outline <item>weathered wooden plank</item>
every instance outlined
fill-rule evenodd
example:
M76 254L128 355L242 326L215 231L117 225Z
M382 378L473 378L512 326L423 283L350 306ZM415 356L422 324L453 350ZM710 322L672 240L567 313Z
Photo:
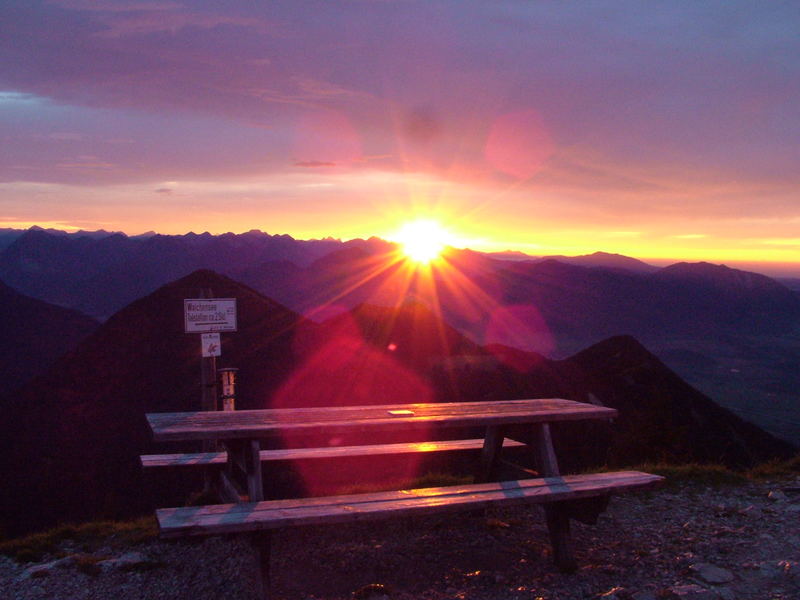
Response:
M593 496L651 486L662 481L661 477L639 472L617 472L611 473L582 475L458 486L314 498L164 509L157 510L157 515L163 536L202 535L254 531L292 526L343 522L365 519L378 519L393 516L482 508L493 504L506 505L529 503L543 503Z
M481 449L484 443L483 439L454 440L349 446L336 446L320 448L304 448L261 450L259 455L261 461L278 461L369 456L472 450ZM144 468L203 465L222 465L227 461L227 453L222 452L214 453L187 453L144 455L139 457ZM507 438L504 442L504 447L519 447L525 444Z
M604 488L621 489L647 486L662 481L662 477L635 471L616 472L579 475L568 475L561 478L534 478L508 482L491 482L438 487L388 491L359 494L274 500L268 502L272 509L293 509L297 507L311 507L338 504L349 505L363 500L372 501L389 501L411 497L422 497L431 498L441 495L451 495L478 493L503 489L507 486L548 486L552 489L570 485L580 480L584 485L595 484ZM251 504L244 503L240 505L209 505L202 508L210 514L218 513L252 512ZM168 508L159 510L171 511L180 509Z
M146 415L156 441L184 440L218 438L241 438L264 437L294 431L312 431L316 433L348 433L367 430L393 429L416 430L439 426L463 426L547 422L582 419L612 419L617 413L615 409L561 399L526 399L522 400L452 403L438 403L284 409L179 413L153 413Z
M152 415L164 419L204 417L203 423L213 423L220 415L224 421L248 422L252 417L269 419L273 417L283 425L288 425L294 422L309 422L322 423L341 420L354 421L361 419L373 419L377 417L391 417L391 421L413 420L414 418L436 416L456 416L475 413L483 416L495 413L505 413L522 409L527 411L533 406L537 410L550 410L581 409L585 411L600 408L603 414L614 413L613 409L561 399L528 399L524 400L448 403L440 403L364 406L351 406L235 411L233 415L225 415L223 411L204 413L163 413Z
M351 446L335 446L320 448L304 448L269 450L261 450L261 460L295 460L319 458L331 458L361 456L371 456L424 453L431 452L464 451L480 449L484 444L484 439L462 439L460 440L446 440L423 442L413 442ZM510 447L524 446L525 444L512 440L506 440L505 446Z
M141 455L140 460L143 468L150 468L170 466L188 466L203 465L224 464L227 460L227 452L212 452L208 453L202 452L200 453L181 453L169 454Z

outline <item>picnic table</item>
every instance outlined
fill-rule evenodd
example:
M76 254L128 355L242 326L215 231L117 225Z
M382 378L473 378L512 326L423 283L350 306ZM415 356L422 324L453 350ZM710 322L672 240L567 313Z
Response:
M656 485L662 477L634 471L561 476L549 426L557 422L613 419L618 411L608 407L556 398L497 401L327 407L147 414L155 442L219 440L225 449L215 452L142 456L142 464L147 467L186 465L219 465L219 489L227 504L156 510L162 537L259 532L254 540L261 553L265 597L268 592L269 530L285 527L383 518L526 503L543 504L555 562L563 571L576 569L570 539L570 518L579 518L589 504L590 520L602 511L610 493ZM463 450L481 451L475 463L476 483L441 487L308 498L265 500L262 464L269 461ZM352 434L400 433L410 436L422 433L435 441L341 446L262 449L262 441L302 439L304 433L336 439ZM535 460L536 472L521 468L519 480L495 481L504 447L528 445ZM485 432L480 439L457 439L458 433L477 426Z

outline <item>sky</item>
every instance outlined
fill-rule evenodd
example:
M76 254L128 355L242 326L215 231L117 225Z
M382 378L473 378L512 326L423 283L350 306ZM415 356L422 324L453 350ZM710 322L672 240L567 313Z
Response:
M793 1L667 1L498 2L385 0L255 2L239 0L3 0L0 19L0 226L171 233L261 230L300 238L391 236L404 222L422 216L439 220L462 246L489 251L517 250L532 254L583 254L599 250L654 260L704 260L732 265L771 262L773 271L800 275L800 3Z

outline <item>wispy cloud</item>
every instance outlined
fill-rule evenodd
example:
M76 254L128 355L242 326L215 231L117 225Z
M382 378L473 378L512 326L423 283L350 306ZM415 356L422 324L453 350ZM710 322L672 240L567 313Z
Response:
M177 2L161 1L137 1L133 2L128 0L48 0L48 3L68 9L75 10L97 12L119 12L142 11L161 11L185 8L183 4Z
M168 33L175 34L182 30L190 28L205 29L211 29L221 26L230 26L251 28L257 30L264 30L262 21L254 19L214 15L195 14L182 12L164 11L153 11L139 13L118 13L97 18L106 27L95 35L100 37L115 38L131 36L143 36L155 33Z
M298 167L312 168L335 167L337 163L325 161L297 161L292 164Z
M766 245L777 246L795 246L800 248L800 237L793 238L780 238L766 239L758 240L762 243Z

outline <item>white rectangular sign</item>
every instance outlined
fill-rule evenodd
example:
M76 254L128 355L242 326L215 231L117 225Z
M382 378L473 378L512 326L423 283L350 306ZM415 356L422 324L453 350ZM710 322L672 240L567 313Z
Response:
M203 333L201 335L202 357L214 357L221 356L221 341L219 333Z
M226 298L222 299L184 299L185 333L193 333L237 331L237 310L235 298Z

